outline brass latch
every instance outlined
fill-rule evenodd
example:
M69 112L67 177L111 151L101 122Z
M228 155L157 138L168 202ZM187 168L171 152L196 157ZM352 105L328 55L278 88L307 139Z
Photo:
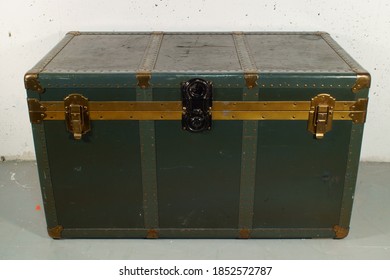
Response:
M78 140L82 138L82 135L90 131L90 125L88 99L79 94L71 94L64 99L65 113L65 118L68 131L73 132L74 139Z
M308 126L308 130L314 134L315 134L315 138L320 139L324 138L324 134L332 129L333 112L335 105L335 99L328 94L320 94L313 98L312 98L309 115Z

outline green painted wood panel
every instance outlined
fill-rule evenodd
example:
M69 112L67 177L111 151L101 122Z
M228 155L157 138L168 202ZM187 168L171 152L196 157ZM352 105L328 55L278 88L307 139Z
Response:
M335 121L332 130L325 135L324 139L318 140L313 138L312 134L306 131L307 121L264 121L259 123L258 152L256 178L254 228L265 227L278 227L282 228L291 227L306 227L310 228L331 227L339 223L340 210L343 192L351 127L352 123L344 121Z

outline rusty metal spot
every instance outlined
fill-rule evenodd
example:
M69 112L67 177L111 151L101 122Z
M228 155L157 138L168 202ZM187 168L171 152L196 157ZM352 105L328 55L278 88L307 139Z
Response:
M53 228L48 228L48 233L51 238L56 239L61 239L61 234L63 230L63 227L60 225L58 225Z
M239 233L239 238L242 239L249 239L250 237L250 233L251 233L249 229L241 229Z
M333 238L337 239L341 239L345 238L348 234L349 232L349 228L342 227L338 225L335 225L333 228L333 229L335 233L335 237Z
M146 238L151 239L155 239L159 238L158 233L158 231L154 229L149 229L147 233L147 234Z

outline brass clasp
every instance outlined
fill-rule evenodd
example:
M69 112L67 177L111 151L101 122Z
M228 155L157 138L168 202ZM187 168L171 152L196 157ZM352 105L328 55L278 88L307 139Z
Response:
M75 140L79 140L83 137L81 136L89 131L90 131L90 124L88 108L88 99L79 94L71 94L64 99L65 113L65 118L68 131L72 132Z
M335 99L328 94L320 94L312 98L310 109L308 124L308 130L314 134L316 139L322 139L324 136L324 134L332 129L333 112L335 105Z

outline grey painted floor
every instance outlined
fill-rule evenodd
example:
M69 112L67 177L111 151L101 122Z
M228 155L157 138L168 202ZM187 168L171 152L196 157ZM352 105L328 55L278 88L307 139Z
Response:
M0 259L386 259L390 260L390 163L362 163L360 167L354 207L352 215L351 231L348 237L342 240L315 239L311 240L136 240L53 240L47 236L43 210L39 208L42 204L35 162L0 162Z

